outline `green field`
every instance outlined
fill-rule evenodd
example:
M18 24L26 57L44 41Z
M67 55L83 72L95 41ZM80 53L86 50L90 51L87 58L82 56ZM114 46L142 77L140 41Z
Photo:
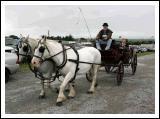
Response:
M144 52L142 53L137 53L137 55L138 57L147 55L154 54L154 52Z
M27 63L23 63L21 64L20 65L19 71L20 70L22 72L26 72L30 70L28 64Z

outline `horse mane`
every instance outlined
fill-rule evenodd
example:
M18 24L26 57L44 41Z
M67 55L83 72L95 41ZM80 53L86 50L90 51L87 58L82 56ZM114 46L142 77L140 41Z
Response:
M30 45L32 49L33 47L33 49L37 46L39 39L30 38L29 37L28 42Z

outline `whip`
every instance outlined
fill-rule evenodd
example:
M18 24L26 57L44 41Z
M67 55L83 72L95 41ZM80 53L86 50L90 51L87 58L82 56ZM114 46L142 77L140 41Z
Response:
M92 39L90 31L86 20L83 13L81 8L79 7L78 7L83 18L87 29L90 37L90 39Z

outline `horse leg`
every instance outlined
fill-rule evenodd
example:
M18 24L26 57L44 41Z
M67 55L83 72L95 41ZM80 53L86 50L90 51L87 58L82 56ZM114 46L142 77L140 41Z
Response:
M64 90L66 86L73 76L73 75L70 71L65 77L61 85L60 86L59 94L57 100L56 104L57 106L61 106L63 101L67 99L63 92L64 92Z
M89 88L88 93L92 93L95 92L96 81L97 73L99 66L97 65L93 65L92 70L91 68L92 74L92 81L90 89Z
M69 83L67 86L66 84L65 91L65 92L69 92L70 90ZM59 88L56 88L56 93L59 93Z
M66 84L65 91L65 92L69 92L70 88L69 83L67 86Z
M70 98L74 98L76 94L75 90L72 83L69 83L70 91L68 97Z
M39 96L40 100L41 98L45 98L45 97L44 84L44 80L42 78L41 83L41 87L42 85L41 91Z
M51 88L50 81L51 80L47 80L47 88Z
M92 78L91 80L92 76L91 78L92 74L92 70L93 66L92 64L91 68L86 74L90 81L91 82Z

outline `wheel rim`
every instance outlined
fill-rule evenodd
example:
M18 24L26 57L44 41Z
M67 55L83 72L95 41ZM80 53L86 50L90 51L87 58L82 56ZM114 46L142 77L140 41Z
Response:
M124 62L120 61L117 74L117 85L121 85L123 78L124 72L124 68L123 63Z
M136 71L137 63L137 55L135 55L132 60L131 69L132 67L132 74L134 75Z
M107 73L109 73L111 68L111 66L105 66L105 69Z

